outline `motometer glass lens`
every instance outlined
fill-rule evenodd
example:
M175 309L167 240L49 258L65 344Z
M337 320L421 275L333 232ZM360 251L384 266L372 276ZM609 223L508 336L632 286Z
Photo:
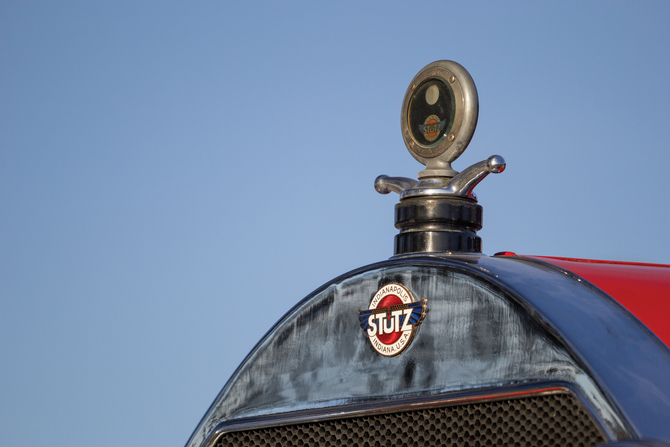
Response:
M408 124L414 138L418 143L427 146L435 144L449 132L453 123L454 100L451 87L440 79L431 79L419 86L413 94L409 107Z

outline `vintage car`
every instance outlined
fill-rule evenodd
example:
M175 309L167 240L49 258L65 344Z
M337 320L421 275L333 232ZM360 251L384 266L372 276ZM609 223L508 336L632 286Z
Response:
M330 281L298 303L260 341L223 388L187 443L187 447L258 446L264 445L305 446L572 445L670 445L670 270L670 266L515 255L510 251L486 257L481 251L482 210L472 189L488 174L504 172L506 162L497 154L458 173L450 165L469 145L478 119L478 96L473 80L464 68L453 61L437 61L423 68L410 83L403 102L401 117L402 136L411 155L426 166L415 179L381 176L374 182L378 193L398 192L400 200L395 207L395 225L398 229L392 258L351 271Z

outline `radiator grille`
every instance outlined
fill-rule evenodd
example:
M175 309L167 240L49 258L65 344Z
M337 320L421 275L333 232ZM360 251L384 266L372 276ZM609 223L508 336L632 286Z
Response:
M492 401L390 414L375 415L345 419L324 421L225 433L217 440L216 447L241 446L281 446L285 447L312 446L410 447L419 446L588 446L605 442L605 439L579 403L572 395L566 393L529 397L510 400Z

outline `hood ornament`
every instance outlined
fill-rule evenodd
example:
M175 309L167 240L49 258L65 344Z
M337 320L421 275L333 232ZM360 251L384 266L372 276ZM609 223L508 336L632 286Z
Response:
M396 206L396 226L401 232L396 236L394 255L437 253L481 253L481 239L475 234L482 226L482 208L477 202L473 188L489 174L503 172L506 166L505 161L500 155L494 155L460 172L454 171L450 164L459 157L467 147L475 131L478 117L478 96L474 82L466 69L456 62L443 60L434 62L423 68L410 83L403 101L401 117L401 126L404 142L411 155L427 168L418 173L418 180L402 177L379 176L375 181L375 189L383 195L393 191L400 194L400 202Z

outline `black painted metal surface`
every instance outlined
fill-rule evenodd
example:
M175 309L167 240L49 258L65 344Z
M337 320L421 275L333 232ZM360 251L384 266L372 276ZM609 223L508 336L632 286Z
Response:
M601 290L584 280L553 265L538 260L518 257L509 258L481 257L477 264L495 277L498 284L515 294L520 302L534 314L537 321L560 338L563 344L594 379L613 405L619 408L637 437L670 441L670 350L633 315Z
M645 329L623 309L598 290L557 269L501 258L470 255L457 257L408 257L368 266L334 280L298 304L264 338L229 380L187 445L200 446L217 425L238 419L367 402L383 402L410 397L491 388L503 389L525 383L568 383L577 391L611 441L635 436L670 440L669 428L658 421L667 421L670 408L669 388L662 389L670 380L670 354L651 342ZM418 298L428 299L428 312L411 346L398 357L387 358L376 353L358 323L358 309L366 308L377 289L391 282L403 284Z
M461 252L468 253L481 253L482 245L481 239L475 233L482 228L482 221L483 209L475 200L461 197L441 197L437 198L421 197L401 200L395 207L395 225L400 231L395 238L394 254L399 255L411 253Z

